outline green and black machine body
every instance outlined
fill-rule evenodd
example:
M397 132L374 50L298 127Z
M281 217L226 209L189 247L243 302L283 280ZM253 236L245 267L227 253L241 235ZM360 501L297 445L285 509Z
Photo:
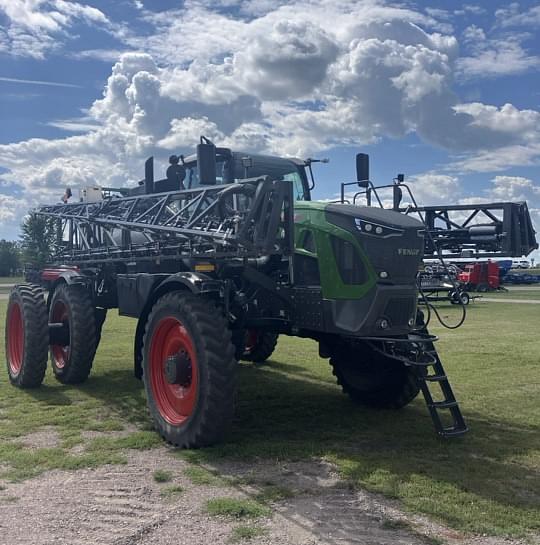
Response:
M199 447L221 441L232 420L238 359L261 362L270 357L280 334L316 340L321 358L328 358L338 383L354 402L378 409L400 409L422 392L439 436L461 436L467 429L434 344L419 302L417 275L423 256L462 249L491 255L526 254L537 246L525 203L483 204L466 212L476 218L486 212L483 222L453 219L444 210L430 211L431 224L426 223L426 211L415 204L402 207L401 196L408 188L401 177L391 185L393 208L356 204L362 196L369 205L379 195L369 179L368 156L357 154L356 194L347 203L343 183L340 203L311 201L313 160L298 160L236 152L218 147L203 137L195 155L181 159L180 178L154 181L152 157L146 162L145 179L133 188L101 188L101 198L41 206L32 212L55 220L58 238L49 266L27 271L27 283L15 287L10 297L6 323L7 367L11 383L22 388L41 385L49 357L54 374L62 383L80 383L88 377L108 309L137 320L134 348L134 373L144 381L149 409L156 427L165 439L180 447Z

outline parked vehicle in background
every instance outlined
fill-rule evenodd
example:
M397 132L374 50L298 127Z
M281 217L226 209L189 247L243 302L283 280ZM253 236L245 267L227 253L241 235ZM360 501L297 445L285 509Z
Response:
M462 285L464 290L471 290L481 292L496 290L500 289L499 263L492 261L487 261L466 265L463 271L458 274L458 280Z
M526 269L530 268L530 262L526 259L515 259L513 260L512 261L512 269Z
M525 273L510 273L505 276L504 281L505 284L536 284L540 283L540 275Z

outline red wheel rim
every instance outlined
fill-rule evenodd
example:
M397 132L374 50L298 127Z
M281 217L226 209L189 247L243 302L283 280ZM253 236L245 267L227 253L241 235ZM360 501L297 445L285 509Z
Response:
M246 332L245 343L245 351L249 353L250 352L256 347L258 341L259 335L258 331L256 330L249 330Z
M8 320L8 354L10 371L12 375L18 375L22 367L23 356L24 352L24 325L21 308L19 303L15 302L10 305Z
M64 368L69 358L69 353L70 349L69 345L51 344L50 347L55 366L60 369ZM69 328L69 316L66 304L60 300L56 300L53 305L51 315L51 322L56 323L65 323Z
M166 317L159 321L152 337L149 353L150 357L150 385L154 401L160 414L169 424L177 426L184 424L193 412L197 402L199 377L195 346L190 335L182 323L174 317ZM191 369L191 374L188 384L171 384L167 378L165 370L165 365L168 358L178 356L188 358Z

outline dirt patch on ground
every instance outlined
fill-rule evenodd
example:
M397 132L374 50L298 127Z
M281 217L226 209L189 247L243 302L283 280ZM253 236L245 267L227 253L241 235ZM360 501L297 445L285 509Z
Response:
M39 430L17 438L17 442L22 444L24 447L33 449L44 448L54 448L60 446L61 442L61 437L57 430L51 426L47 426L39 429Z
M453 545L517 545L518 541L466 537L425 520L405 515L395 503L375 495L352 489L339 480L331 465L320 461L279 464L264 462L253 464L229 463L206 468L220 472L225 478L210 485L196 485L183 473L189 465L170 449L162 447L149 451L129 451L127 466L106 466L93 470L80 470L75 472L53 471L24 482L8 484L0 493L0 545L68 545L170 545L214 545L230 543L232 532L239 524L255 525L265 532L249 542L262 545L344 545L351 544L384 545L391 544L424 545L430 542L418 532L428 534ZM273 517L250 521L241 521L207 515L205 507L207 500L214 497L253 498L267 487L280 486L290 492L288 497L270 503L274 513ZM161 483L156 482L153 475L157 469L169 472L170 481ZM173 485L178 488L174 494L167 493Z

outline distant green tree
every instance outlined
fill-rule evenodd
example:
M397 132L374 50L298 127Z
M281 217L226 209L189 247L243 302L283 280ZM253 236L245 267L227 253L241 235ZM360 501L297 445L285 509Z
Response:
M56 219L37 215L31 214L25 218L22 227L21 245L23 252L23 257L25 264L31 264L33 267L40 268L50 261L52 255L54 255L57 245L58 224Z
M0 242L0 276L11 276L16 275L21 266L20 248L17 242L2 240Z

